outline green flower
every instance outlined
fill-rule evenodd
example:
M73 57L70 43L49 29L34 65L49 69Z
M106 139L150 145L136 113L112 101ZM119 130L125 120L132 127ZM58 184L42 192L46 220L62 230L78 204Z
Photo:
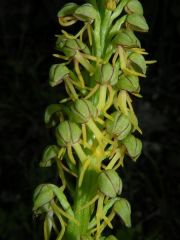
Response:
M94 119L97 115L97 110L95 106L93 105L91 101L83 99L77 99L70 107L69 117L74 121L77 123L85 123L89 121L90 119Z
M125 7L126 12L130 14L134 13L136 14L143 15L143 8L141 4L138 0L130 0Z
M101 192L106 196L113 198L121 194L122 190L122 181L118 174L113 170L107 170L100 173L98 179L98 187L100 191Z
M141 54L137 53L134 53L130 54L128 59L130 62L130 63L134 70L138 71L136 72L142 72L140 73L146 74L147 69L146 62L144 58Z
M127 150L128 155L135 161L140 156L142 149L142 141L141 143L140 139L137 138L130 134L130 135L126 137L126 138L122 140L122 142L125 146Z
M122 198L119 199L119 200L115 202L113 209L117 215L121 218L122 222L124 223L126 227L131 227L131 208L129 203L126 199Z
M74 16L79 20L86 22L91 22L97 17L98 13L96 9L94 8L92 4L87 3L85 4L81 5L83 6L78 7L74 13Z
M70 121L64 121L59 124L56 130L56 134L58 145L62 146L63 147L68 145L68 144L72 145L79 142L81 137L81 130L79 126L75 123Z
M105 63L107 64L99 65L101 64L97 65L96 79L97 79L96 81L102 85L105 84L111 84L109 85L113 86L117 83L119 71L119 63L117 66L117 63L114 67L109 63Z
M62 9L61 7L61 9L58 13L57 15L59 19L60 18L65 17L73 15L73 14L78 7L79 6L75 3L67 3L67 5L66 3Z
M49 184L41 184L37 186L34 192L33 199L34 204L33 209L33 211L37 214L49 211L51 207L50 206L50 201L54 198L54 194Z
M70 72L70 71L66 66L65 64L55 64L51 66L49 74L49 82L50 86L55 87L53 86L57 86L57 85L62 83L64 79Z
M66 56L70 58L74 57L78 51L81 51L85 53L90 54L90 52L88 48L83 42L78 39L69 39L61 35L62 36L58 36L56 43L56 49L63 52L65 55Z
M113 38L112 43L113 45L117 46L119 45L126 48L131 48L140 47L140 45L139 41L132 31L125 29L123 29Z
M59 148L55 145L49 145L51 146L47 146L44 151L42 161L40 162L40 166L43 167L50 167L52 164L54 160L58 155Z
M129 92L135 93L139 93L140 89L139 80L140 79L136 76L121 74L119 77L118 81L115 87L117 88L115 89L125 90Z
M148 32L149 30L148 24L147 23L144 17L135 13L128 15L126 20L127 26L131 29L135 31L142 32Z
M132 128L130 120L126 115L120 112L114 112L114 113L110 115L112 116L113 120L107 120L106 123L107 132L114 136L119 140L121 140L127 137L127 136L130 132Z

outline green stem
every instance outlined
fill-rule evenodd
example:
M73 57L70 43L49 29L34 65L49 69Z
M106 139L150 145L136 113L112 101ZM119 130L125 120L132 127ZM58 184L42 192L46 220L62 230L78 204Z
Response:
M88 225L90 221L91 213L91 206L88 207L83 209L81 208L84 206L94 198L97 193L97 178L100 171L100 162L96 161L98 160L93 158L88 169L85 174L83 182L81 186L79 188L78 184L78 180L77 183L76 192L75 196L76 196L73 209L74 211L75 219L79 221L81 225L77 226L77 225L71 221L69 221L66 230L64 240L80 240L80 236L83 235L87 234L88 230Z

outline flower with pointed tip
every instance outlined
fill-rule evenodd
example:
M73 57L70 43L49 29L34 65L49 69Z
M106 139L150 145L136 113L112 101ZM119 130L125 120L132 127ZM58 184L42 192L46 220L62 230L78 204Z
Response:
M144 32L148 32L149 30L148 24L147 23L144 17L138 14L134 13L129 15L128 15L126 20L126 24L128 28L132 29L133 31Z
M146 74L147 68L146 62L142 54L137 53L133 52L135 53L131 53L128 58L130 64L135 71L140 72L144 74Z
M86 3L78 7L75 11L73 15L79 20L86 22L88 22L92 23L97 17L98 13L97 11L92 4L88 3Z
M135 36L133 32L127 29L121 29L115 36L112 40L112 44L115 46L119 46L119 45L125 48L129 48L140 47L140 43L136 36Z
M137 0L130 0L125 7L125 11L129 14L135 13L141 15L143 15L143 8L141 3Z
M126 227L131 227L131 208L129 203L126 199L122 198L119 199L119 200L115 202L113 209L117 215L121 218L122 222L124 223Z

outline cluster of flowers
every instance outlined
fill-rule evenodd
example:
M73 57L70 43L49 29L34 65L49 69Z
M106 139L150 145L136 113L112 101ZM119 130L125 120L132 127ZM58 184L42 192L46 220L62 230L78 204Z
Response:
M146 61L144 55L148 54L141 46L140 42L133 32L148 32L148 26L143 16L143 9L141 3L137 0L103 0L97 2L93 1L80 6L75 3L66 4L58 13L58 19L61 26L66 27L71 26L81 20L81 29L74 35L62 30L62 35L56 35L57 39L55 48L57 52L53 55L60 60L60 63L52 65L50 69L50 86L54 87L63 83L66 91L66 97L57 104L52 104L47 107L45 114L45 123L50 127L54 127L57 144L49 146L45 149L40 167L49 167L56 162L62 185L61 187L51 184L41 184L35 189L33 210L37 214L45 213L44 230L45 240L50 239L52 228L57 234L57 239L93 239L110 240L117 239L113 236L103 237L102 233L106 226L113 227L111 221L118 214L122 221L127 227L131 227L131 210L129 202L124 198L120 197L122 190L122 181L116 170L122 165L126 154L135 162L141 153L142 147L141 140L134 135L135 131L141 132L132 104L132 96L141 97L140 90L139 77L146 77L147 65L155 61ZM61 223L60 232L57 226L57 221Z

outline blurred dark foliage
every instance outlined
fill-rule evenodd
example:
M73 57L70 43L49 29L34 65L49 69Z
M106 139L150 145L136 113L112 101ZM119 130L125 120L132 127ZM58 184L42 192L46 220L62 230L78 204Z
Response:
M0 137L1 141L0 148L1 159L0 178L0 240L19 240L24 239L29 240L42 239L42 223L40 219L33 218L31 210L32 206L32 193L36 185L41 182L56 179L56 172L39 168L38 164L41 158L43 148L53 140L49 132L45 127L43 120L44 109L48 104L56 102L62 94L62 89L52 90L48 85L48 73L50 65L56 61L51 56L55 39L53 34L61 32L55 14L65 2L61 0L44 0L34 1L10 0L12 1L0 0L0 90ZM180 96L179 92L180 86L180 61L178 55L180 51L180 0L152 0L144 2L145 14L150 26L150 32L140 37L144 46L150 53L149 58L158 60L157 64L150 67L147 79L141 80L143 99L135 101L136 110L143 132L144 151L141 157L136 164L126 160L125 169L120 171L125 183L124 194L132 203L133 228L129 230L122 228L118 220L115 223L114 231L119 239L126 240L174 240L179 239L178 229L180 228L179 200L180 183L179 179L180 171Z

